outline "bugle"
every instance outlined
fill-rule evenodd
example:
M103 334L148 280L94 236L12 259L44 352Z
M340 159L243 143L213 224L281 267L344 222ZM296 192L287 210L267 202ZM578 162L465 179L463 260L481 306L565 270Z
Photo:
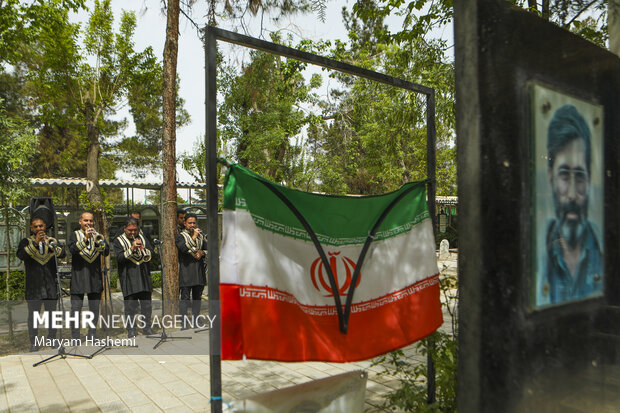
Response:
M52 237L45 236L44 238L44 242L46 246L50 249L55 249L58 244L58 240Z
M199 244L202 245L202 242L204 238L204 236L200 228L195 228L194 231L198 234L196 238L197 244L199 240Z
M140 256L142 261L145 262L149 262L151 259L151 254L149 250L145 248L142 242L139 238L137 238L133 237L129 239L133 242L132 243L137 240L138 242L138 253Z
M91 234L91 237L93 237L96 246L102 247L105 246L105 240L104 236L96 231L93 227L89 227L87 231Z

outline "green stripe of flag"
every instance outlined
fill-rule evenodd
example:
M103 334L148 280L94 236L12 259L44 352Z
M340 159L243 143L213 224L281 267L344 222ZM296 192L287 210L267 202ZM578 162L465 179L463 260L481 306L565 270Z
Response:
M429 218L424 181L408 183L397 190L386 194L371 196L338 196L309 193L287 188L267 180L239 165L230 165L224 187L224 209L234 210L241 209L248 210L252 215L257 226L273 232L299 239L310 240L299 221L285 204L262 183L270 184L283 194L300 212L308 222L317 235L321 244L334 245L346 245L363 243L375 222L392 201L411 187L415 187L396 204L377 231L375 240L385 239L409 231L412 227L425 219Z

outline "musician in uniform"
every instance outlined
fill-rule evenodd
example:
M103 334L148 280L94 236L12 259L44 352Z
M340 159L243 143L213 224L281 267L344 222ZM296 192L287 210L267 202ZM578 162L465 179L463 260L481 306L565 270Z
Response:
M187 328L186 317L191 293L192 319L195 321L200 312L202 292L206 283L205 267L204 262L206 255L207 243L199 228L197 228L197 215L188 212L185 216L185 228L176 238L175 242L178 249L180 297L179 310L180 315L183 316L183 329Z
M94 228L94 217L92 213L85 211L80 216L79 221L80 229L70 234L68 245L69 251L72 256L72 266L70 291L71 297L71 313L79 313L83 305L84 293L88 296L89 311L93 312L96 325L99 314L99 303L103 289L102 276L102 268L101 257L109 256L109 246L103 237L98 234ZM72 338L80 339L80 329L72 326ZM95 338L96 329L88 329L88 336Z
M139 306L146 325L143 330L144 334L154 334L151 325L151 315L152 311L151 296L153 288L151 275L149 269L148 263L151 259L153 248L150 238L139 232L138 222L135 218L131 217L126 220L124 227L124 233L114 240L113 247L118 266L119 279L124 298L125 314L130 320L135 320ZM136 325L128 325L128 338L136 337Z
M57 244L56 240L47 237L46 232L47 226L43 219L34 216L30 221L30 236L21 240L16 251L17 257L24 262L26 275L25 284L25 296L28 306L28 329L31 346L30 351L38 351L35 339L38 334L38 330L33 324L35 311L39 311L42 304L46 312L52 311L56 309L58 297L57 269L55 256L62 259L66 255L64 249ZM56 333L50 322L47 339L55 339Z
M132 210L129 215L129 217L131 217L135 218L138 222L138 232L142 235L147 238L149 238L152 244L152 238L151 233L148 228L143 228L142 225L141 212L137 210ZM121 236L124 232L124 228L120 228L117 233L116 233L114 238Z
M178 207L176 215L177 219L177 235L181 233L185 228L185 222L186 210Z

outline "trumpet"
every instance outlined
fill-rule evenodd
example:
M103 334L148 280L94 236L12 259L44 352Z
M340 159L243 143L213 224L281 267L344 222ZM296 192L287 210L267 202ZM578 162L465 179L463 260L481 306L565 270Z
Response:
M138 239L138 252L143 262L149 262L151 259L151 254L149 250L145 248L140 239ZM131 237L130 239L133 243L136 239L135 237Z
M96 231L93 227L88 227L87 232L91 233L92 238L93 237L96 246L102 247L105 246L105 240L104 236Z
M196 228L192 231L196 232L197 232L198 235L197 236L196 241L200 241L200 243L201 245L204 238L204 236L200 228ZM192 233L193 236L193 232Z
M44 241L45 245L50 249L54 249L58 246L58 242L56 238L50 237L45 236Z
M204 241L205 237L200 228L196 228L192 230L196 232L197 232L196 243L195 247L192 247L191 252L192 250L192 255L194 255L195 256L200 249L205 248L203 241ZM204 259L205 255L203 255ZM192 234L193 236L193 231Z
M46 247L50 249L54 249L58 245L58 241L54 238L52 237L48 237L45 233L45 231L40 231L36 233L38 234L43 233L43 238L42 242Z

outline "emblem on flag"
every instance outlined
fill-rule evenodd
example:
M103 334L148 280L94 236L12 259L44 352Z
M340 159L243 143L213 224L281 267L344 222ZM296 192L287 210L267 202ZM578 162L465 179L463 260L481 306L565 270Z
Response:
M356 267L355 262L349 258L345 256L338 257L341 252L337 251L335 252L328 252L330 268L335 279L337 289L340 296L346 296L352 281L352 274ZM310 270L312 280L314 287L319 291L328 293L324 297L333 297L333 292L325 271L320 257L317 257L312 263ZM359 286L362 276L361 271L355 286ZM344 277L339 276L344 272Z

